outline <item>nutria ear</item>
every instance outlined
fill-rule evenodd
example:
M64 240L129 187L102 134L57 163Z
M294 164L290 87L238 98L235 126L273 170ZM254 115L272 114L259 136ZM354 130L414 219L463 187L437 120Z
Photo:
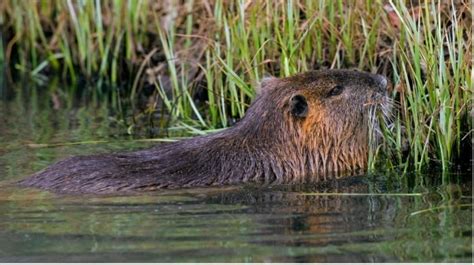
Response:
M292 115L299 118L303 118L307 116L308 110L308 105L306 99L303 95L297 95L293 96L290 100L290 111Z
M275 85L276 81L278 81L278 78L271 76L270 76L267 75L262 78L257 86L256 90L256 94L259 95L263 93L265 91L271 90Z

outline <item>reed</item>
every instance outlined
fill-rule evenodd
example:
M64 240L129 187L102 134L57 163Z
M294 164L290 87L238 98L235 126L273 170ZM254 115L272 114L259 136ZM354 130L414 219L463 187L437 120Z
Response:
M399 0L386 3L378 0L329 1L325 0L249 1L178 1L116 0L65 1L55 0L50 2L5 0L0 5L0 20L2 31L0 46L1 60L8 62L11 67L46 81L49 75L60 75L64 81L76 83L79 78L117 84L129 81L134 84L117 94L119 107L128 102L133 108L132 121L145 116L152 120L155 113L165 113L166 122L158 122L162 127L181 126L200 132L229 126L243 116L255 94L254 88L264 75L286 76L311 69L328 68L355 68L388 75L393 84L392 96L398 103L393 113L394 117L389 124L382 123L381 133L384 140L373 147L370 153L370 168L382 167L421 170L432 164L440 165L443 170L448 170L454 161L462 160L463 145L471 136L472 120L470 114L472 102L472 12L468 1L425 1L416 7ZM145 86L152 86L154 91L147 99L145 108L140 108L140 97Z

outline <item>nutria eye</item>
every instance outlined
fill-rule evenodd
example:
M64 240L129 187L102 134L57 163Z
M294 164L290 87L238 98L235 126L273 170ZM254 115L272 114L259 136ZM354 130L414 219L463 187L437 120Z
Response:
M308 105L305 97L301 95L296 95L292 97L290 101L290 110L292 115L296 117L303 118L307 116L308 110Z
M336 96L342 93L344 89L344 87L339 85L337 85L328 93L328 97L335 96Z

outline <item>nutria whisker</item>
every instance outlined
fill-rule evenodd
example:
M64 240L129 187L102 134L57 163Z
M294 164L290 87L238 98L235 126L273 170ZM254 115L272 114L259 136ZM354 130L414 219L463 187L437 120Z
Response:
M380 143L381 139L383 139L383 133L379 121L381 120L384 126L390 128L392 127L395 116L392 110L396 102L390 98L386 96L382 96L379 100L374 101L364 104L364 106L370 106L369 111L369 117L370 139L369 144L372 150L375 150Z

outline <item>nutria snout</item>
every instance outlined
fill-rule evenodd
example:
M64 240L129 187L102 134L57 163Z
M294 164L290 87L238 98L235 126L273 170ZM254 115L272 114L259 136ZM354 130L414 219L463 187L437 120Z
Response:
M136 191L203 186L227 185L241 183L283 184L302 183L350 175L365 169L367 165L369 126L375 110L386 109L389 104L387 97L387 80L384 76L349 70L327 70L323 71L312 71L285 78L265 78L261 83L256 97L242 120L232 127L217 133L161 145L145 150L133 152L74 157L58 162L19 183L23 185L70 193L109 193L123 191Z

